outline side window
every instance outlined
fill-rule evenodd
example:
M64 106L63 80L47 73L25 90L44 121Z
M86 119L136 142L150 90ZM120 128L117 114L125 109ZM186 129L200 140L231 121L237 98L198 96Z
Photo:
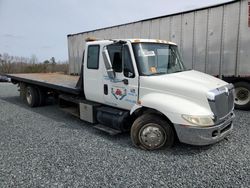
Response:
M134 78L135 76L134 70L131 57L130 54L128 46L125 45L123 49L123 59L124 69L123 67L124 71L124 76L130 78Z
M116 44L114 45L110 45L107 47L108 49L109 54L112 65L113 70L116 72L117 72L121 73L122 71L122 45Z
M87 65L87 68L90 69L98 69L99 67L99 52L100 48L99 45L92 45L88 47Z

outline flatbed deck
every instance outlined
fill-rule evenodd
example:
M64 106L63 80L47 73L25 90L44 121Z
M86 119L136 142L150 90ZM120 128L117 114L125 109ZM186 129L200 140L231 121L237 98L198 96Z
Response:
M58 91L60 91L72 94L80 94L81 90L78 88L76 88L77 83L79 78L79 76L74 76L66 75L58 73L29 73L25 74L7 74L6 76L10 78L11 78L12 83L23 82L44 87L54 89Z

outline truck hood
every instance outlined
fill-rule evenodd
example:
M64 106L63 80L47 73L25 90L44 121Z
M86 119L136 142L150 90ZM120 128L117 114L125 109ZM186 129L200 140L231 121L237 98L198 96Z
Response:
M140 97L145 94L154 92L163 93L170 95L178 96L195 102L204 107L208 107L207 95L208 91L218 88L222 86L227 85L227 83L219 79L204 73L193 70L189 70L191 71L187 71L169 74L162 75L148 76L140 76Z

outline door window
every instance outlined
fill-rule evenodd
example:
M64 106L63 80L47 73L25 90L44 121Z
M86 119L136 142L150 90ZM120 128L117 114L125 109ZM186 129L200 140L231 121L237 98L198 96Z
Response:
M117 72L121 73L122 71L122 45L118 45L116 44L114 45L110 45L107 47L108 49L109 54L112 65L113 70L116 72Z
M133 78L135 75L131 57L129 49L127 45L113 44L115 45L110 45L107 47L112 65L113 70L116 72L121 73L123 72L125 77Z
M87 65L87 68L90 69L98 69L99 67L99 52L100 48L99 45L92 45L88 47Z

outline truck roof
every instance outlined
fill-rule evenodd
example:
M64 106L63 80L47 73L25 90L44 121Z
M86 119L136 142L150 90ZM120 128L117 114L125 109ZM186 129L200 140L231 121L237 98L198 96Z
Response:
M177 44L169 41L156 39L108 39L110 40L105 39L101 40L103 39L91 39L89 42L88 39L86 39L87 43L95 44L106 43L112 41L128 41L132 43L162 43L172 45L176 45L177 47Z

